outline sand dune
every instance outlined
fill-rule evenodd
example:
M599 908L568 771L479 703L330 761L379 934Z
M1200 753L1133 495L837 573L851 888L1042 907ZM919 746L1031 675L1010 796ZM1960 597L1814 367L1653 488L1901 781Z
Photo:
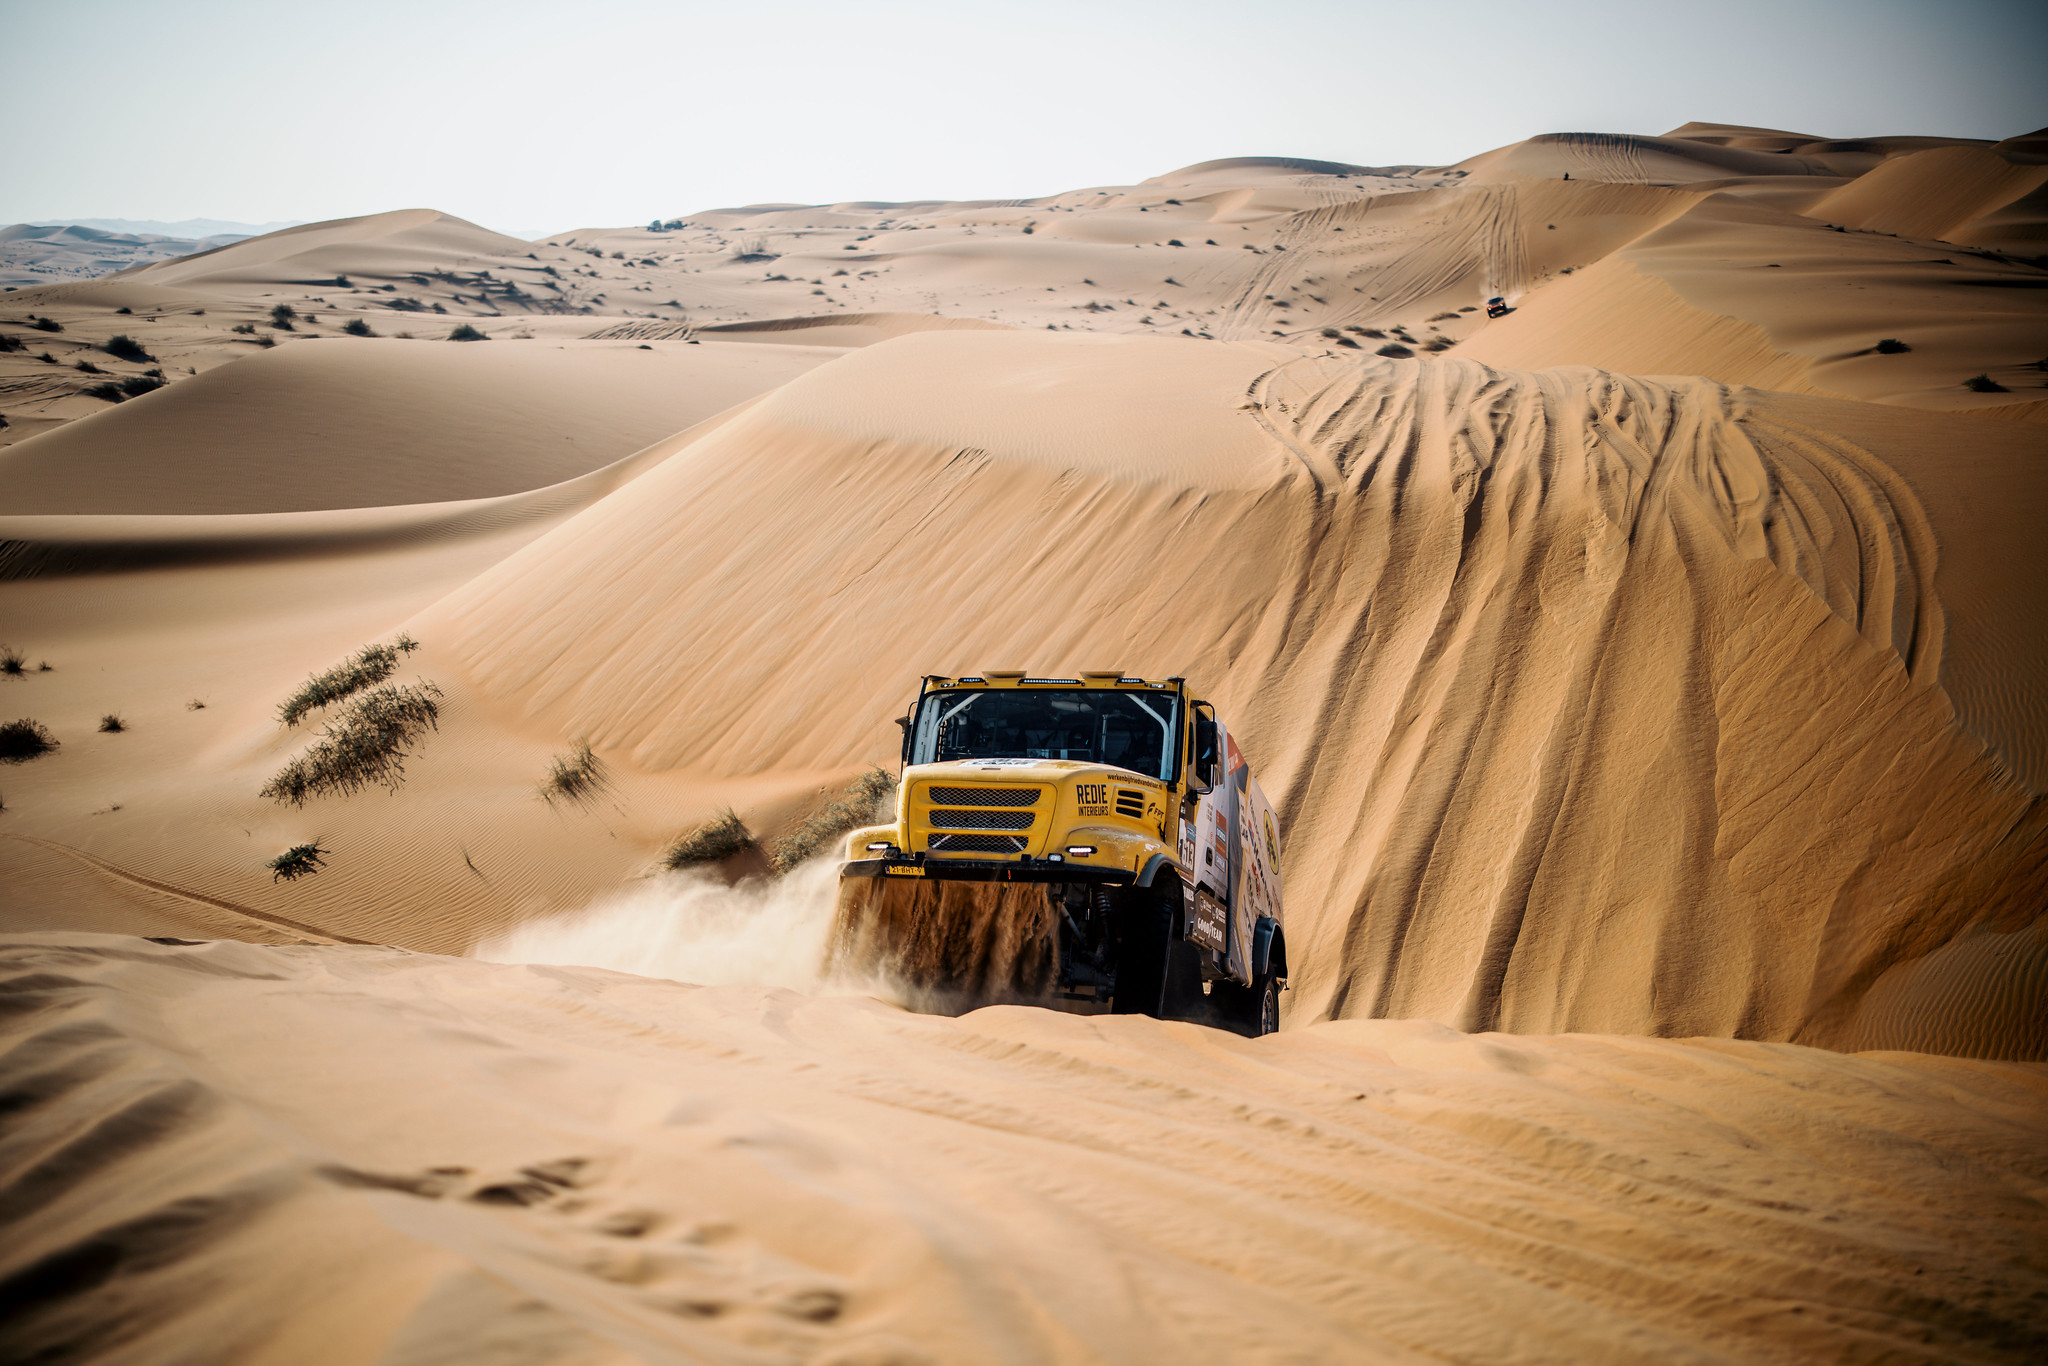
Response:
M1504 375L1463 362L1318 362L1255 349L957 333L902 338L817 370L485 575L414 624L450 646L480 693L649 768L749 772L880 759L903 680L925 671L1118 654L1126 668L1201 677L1257 745L1290 829L1289 883L1311 907L1312 962L1292 1007L1308 1017L1421 1014L1466 1026L1820 1037L1876 975L1972 925L2030 916L2048 879L2038 803L1962 730L1938 684L1946 623L1935 587L1936 533L1908 485L1866 450L1774 417L1764 397L1590 374ZM1996 720L2034 773L2048 745L2030 711ZM1822 912L1852 885L1870 896L1867 921ZM1133 412L1175 415L1186 427L1117 428ZM861 639L857 671L814 641ZM939 511L974 539L957 545L934 530ZM777 532L734 515L757 498ZM1978 1041L1999 1054L2012 1022Z
M0 1264L10 1295L35 1297L0 1333L11 1354L159 1360L196 1341L243 1360L351 1362L717 1362L1432 1361L2015 1360L2042 1344L2040 1069L1706 1041L1472 1037L1418 1022L1333 1023L1254 1043L1190 1026L996 1007L956 1020L912 1015L875 1001L733 987L693 988L597 971L479 964L382 950L156 945L129 939L9 937L12 1054L36 1067L3 1147L13 1231Z
M2048 421L2040 359L2048 353L2048 326L2030 288L2048 219L2040 154L2025 137L1995 143L1899 136L1839 140L1778 130L1695 123L1664 135L1548 134L1442 168L1376 167L1281 157L1223 157L1125 185L1078 189L1036 199L750 206L701 212L650 228L581 229L526 244L424 208L308 225L98 281L20 291L10 302L63 323L64 335L20 333L32 350L0 357L0 443L99 410L70 366L115 332L141 335L171 382L269 343L335 333L349 321L430 338L470 318L495 337L686 339L694 329L732 328L739 339L798 318L820 320L809 344L858 345L895 331L874 318L934 316L1040 330L1279 340L1308 349L1473 346L1478 359L1517 369L1582 363L1634 373L1698 373L1725 382ZM1477 311L1490 295L1507 294L1520 311L1490 325ZM276 331L269 312L282 303L321 320ZM1980 374L2002 388L1966 388ZM1910 351L1876 353L1887 338Z
M432 209L409 209L289 228L148 268L148 283L229 292L251 286L292 284L327 285L333 276L353 274L379 278L409 275L482 257L524 255L528 244Z
M61 746L0 774L0 1087L16 1104L0 1144L0 1356L310 1362L1193 1360L2028 1360L2042 1352L2048 856L2048 632L2037 568L2047 501L2042 139L1852 138L1700 122L1657 137L1558 133L1436 169L1240 156L1035 199L749 206L523 244L427 209L320 223L116 276L7 293L1 325L0 580L0 721L33 716ZM1292 978L1278 1038L1007 1005L952 1019L891 982L819 980L831 866L739 885L661 871L674 837L728 807L770 841L897 750L893 719L925 672L1113 666L1188 679L1226 714L1282 815ZM402 632L418 642L394 681L440 690L394 787L283 804L259 793L334 712L285 726L277 708L311 674ZM544 780L588 745L592 786L572 798ZM309 843L322 865L288 882L270 860Z
M395 505L493 497L551 485L604 466L784 382L825 357L793 348L521 342L487 346L341 337L319 346L293 345L264 352L0 451L0 513L259 513Z

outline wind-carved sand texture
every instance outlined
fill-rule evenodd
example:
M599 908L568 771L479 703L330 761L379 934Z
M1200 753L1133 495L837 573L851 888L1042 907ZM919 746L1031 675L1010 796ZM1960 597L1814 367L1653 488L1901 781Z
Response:
M522 243L426 209L311 225L123 273L0 296L0 556L0 721L34 720L59 747L0 769L0 1088L17 1100L0 1154L0 1356L95 1360L730 1362L2031 1360L2048 1350L2048 617L2038 585L2048 494L2043 140L1840 139L1700 123L1660 137L1560 133L1434 169L1241 157L1028 202L747 207ZM829 862L770 877L765 856L897 754L899 716L920 674L1106 666L1187 679L1226 716L1281 815L1291 978L1276 1038L1007 1004L955 1017L942 984L835 963ZM271 802L262 789L316 739L278 714L309 677L408 637L389 687L435 688L432 735L406 751L403 779ZM984 944L987 972L1028 997L1040 941L1020 924ZM730 815L746 837L720 862L666 872L677 837ZM165 386L113 405L84 388L156 370Z

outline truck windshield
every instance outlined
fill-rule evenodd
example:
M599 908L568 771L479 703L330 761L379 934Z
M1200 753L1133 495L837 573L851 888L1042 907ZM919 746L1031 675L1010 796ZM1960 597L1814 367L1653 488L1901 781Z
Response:
M911 752L912 764L986 758L1078 760L1112 765L1172 782L1175 776L1176 694L1140 693L1118 690L1004 688L927 693L917 717Z

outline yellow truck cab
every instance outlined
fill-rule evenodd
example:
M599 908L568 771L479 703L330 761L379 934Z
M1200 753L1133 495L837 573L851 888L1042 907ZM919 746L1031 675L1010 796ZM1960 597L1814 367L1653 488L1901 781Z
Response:
M1255 1034L1277 1028L1278 993L1286 976L1277 820L1233 739L1207 703L1190 697L1182 679L1148 680L1109 670L1056 678L995 671L959 677L926 676L903 726L902 767L894 822L853 831L841 870L843 882L873 879L866 900L904 899L894 888L957 882L1028 884L1041 889L1058 956L1048 975L1055 996L1132 1012L1216 1020ZM1035 902L983 901L997 915Z

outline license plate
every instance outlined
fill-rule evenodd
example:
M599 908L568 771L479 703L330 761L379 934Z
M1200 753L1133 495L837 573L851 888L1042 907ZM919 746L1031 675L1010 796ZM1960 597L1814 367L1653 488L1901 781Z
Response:
M889 875L902 876L924 876L923 868L912 866L890 866L885 868L885 873Z

